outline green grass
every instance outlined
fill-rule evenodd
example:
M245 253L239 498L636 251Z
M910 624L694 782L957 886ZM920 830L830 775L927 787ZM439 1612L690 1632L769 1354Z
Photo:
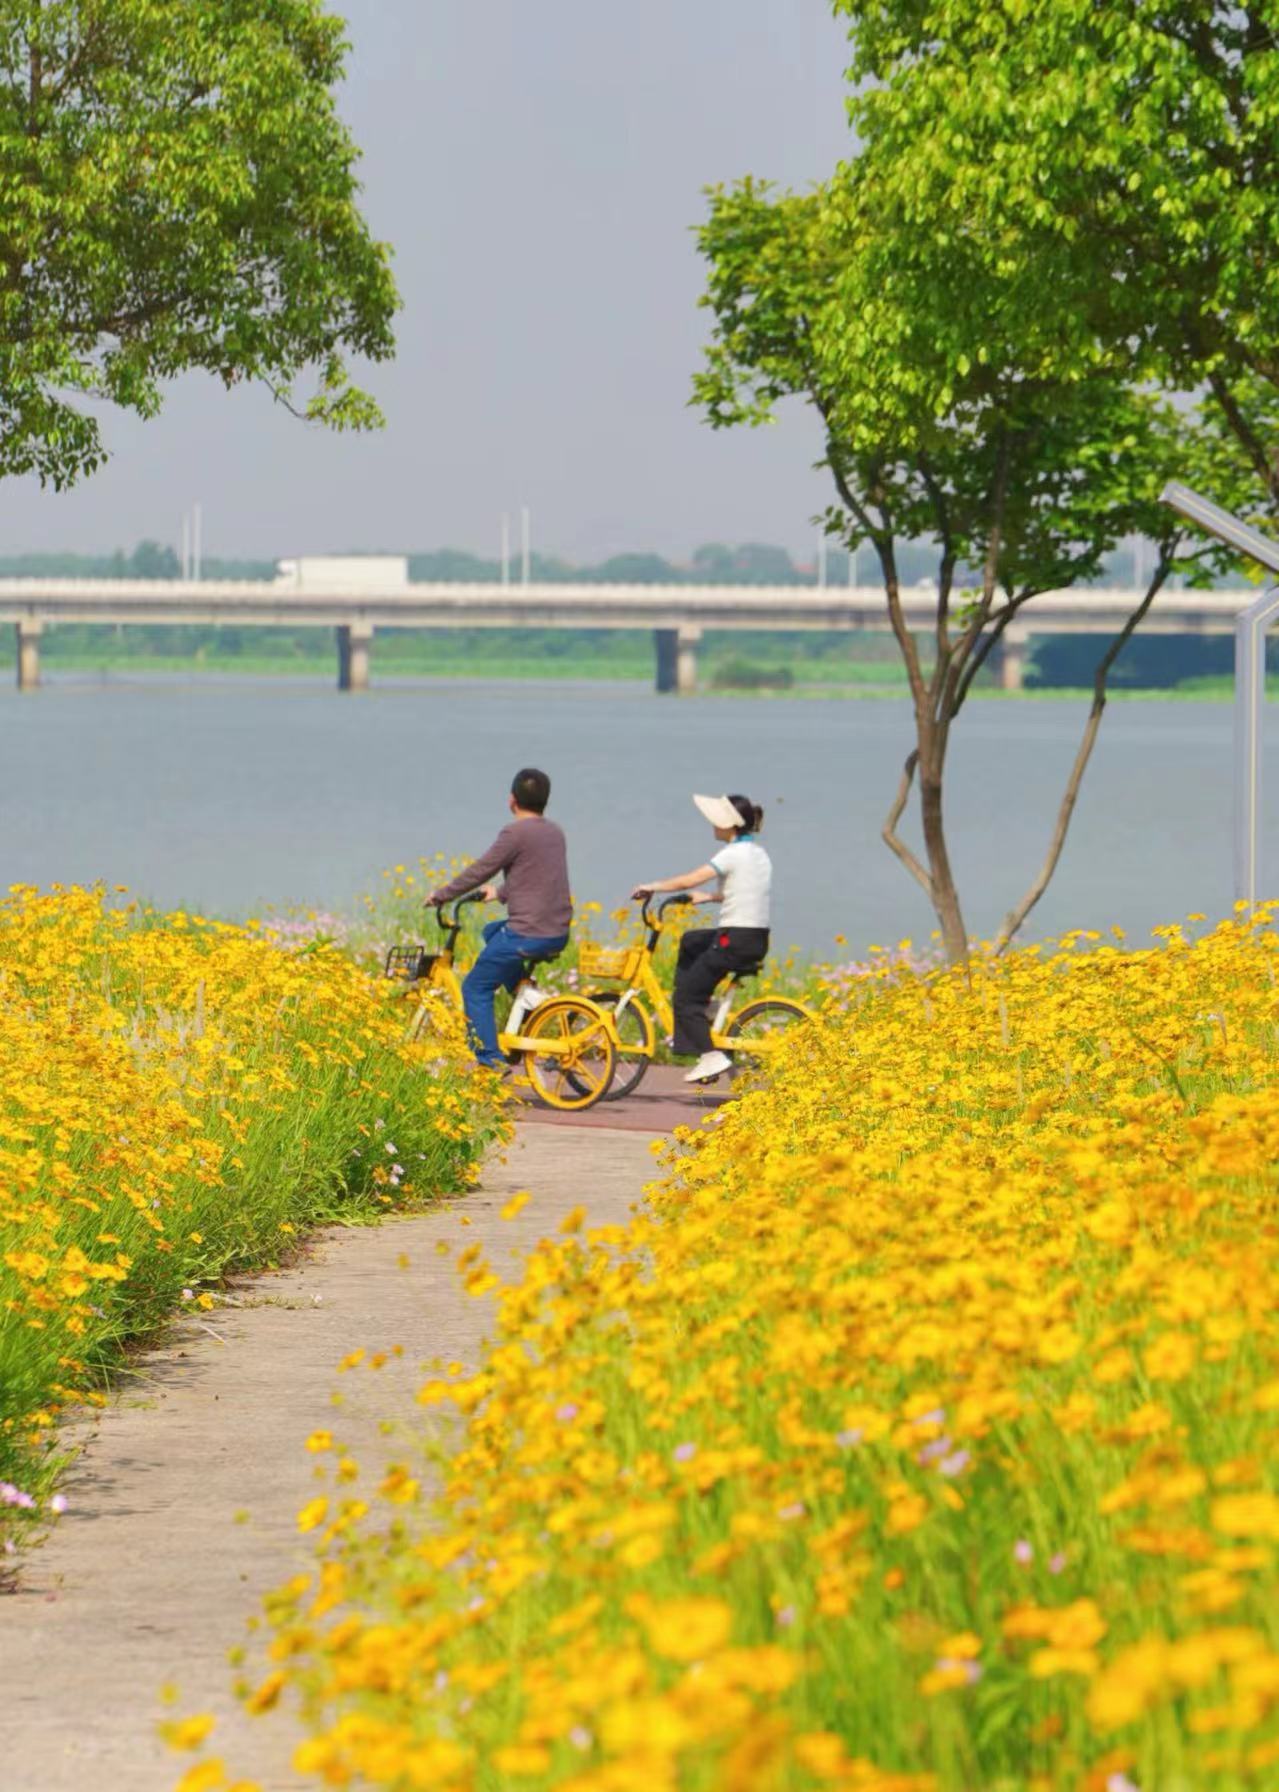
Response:
M466 681L631 683L651 687L656 673L652 654L584 653L521 656L513 653L441 657L433 653L397 651L391 643L374 642L371 665L372 682L409 678ZM42 667L47 676L101 674L125 680L153 675L299 679L336 683L336 654L246 653L147 654L125 651L59 653L45 649ZM762 670L790 670L796 682L787 689L715 688L715 673L725 660L705 655L699 666L699 697L753 697L766 700L909 697L909 687L899 664L881 660L758 657L752 663ZM1156 688L1110 687L1108 701L1229 702L1234 694L1233 678L1212 676L1186 680L1176 686ZM1029 687L1010 693L991 681L973 686L974 699L1014 701L1091 702L1092 687ZM1267 695L1279 698L1279 676L1267 680ZM11 656L0 655L0 675L14 666Z

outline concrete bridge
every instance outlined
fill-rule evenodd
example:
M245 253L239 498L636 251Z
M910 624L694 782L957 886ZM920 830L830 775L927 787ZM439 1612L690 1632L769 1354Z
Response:
M653 631L657 690L687 694L697 689L697 653L706 630L888 631L884 592L878 587L573 584L410 583L403 557L355 557L282 562L274 582L37 579L0 579L0 623L12 623L17 633L17 687L31 691L40 684L40 643L44 631L61 623L324 627L335 629L339 688L351 692L368 689L373 641L378 632L399 628L481 627L598 628ZM998 666L1005 689L1020 689L1031 635L1082 633L1109 636L1121 627L1139 599L1131 589L1072 588L1036 598L1006 634ZM1143 633L1231 634L1236 616L1257 594L1247 590L1164 590L1154 602ZM935 623L935 590L926 584L903 591L903 606L910 625L924 632Z

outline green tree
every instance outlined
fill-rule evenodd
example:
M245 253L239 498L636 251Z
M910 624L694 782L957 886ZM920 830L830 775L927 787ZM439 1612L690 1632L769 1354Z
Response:
M734 550L732 579L736 582L766 585L792 585L800 582L800 577L788 553L784 548L762 543L744 543Z
M734 571L734 551L724 543L708 543L698 547L693 554L691 564L693 572L699 582L722 583L731 579Z
M661 556L650 553L631 552L613 556L594 569L594 576L603 582L617 583L656 584L677 582L676 570Z
M877 270L937 344L930 377L936 401L979 355L1003 360L1011 344L1021 361L1060 378L1090 378L1101 367L1172 390L1207 393L1255 474L1258 500L1279 498L1276 408L1279 385L1279 5L1262 0L929 0L833 0L850 22L855 90L850 106L877 218Z
M1108 670L1177 561L1181 527L1157 497L1189 431L1177 409L1098 365L1058 378L1010 331L982 355L953 357L933 315L920 316L881 275L893 248L860 164L851 164L813 195L778 195L753 181L716 191L700 239L715 325L694 395L715 427L766 423L784 398L800 398L816 410L825 432L824 458L840 501L826 514L827 531L850 548L868 542L880 562L889 619L911 686L915 736L882 835L933 904L951 962L967 960L967 934L947 843L943 797L950 733L978 674L1039 594L1097 576L1120 537L1139 530L1159 546L1151 584L1097 668L1094 700L1040 872L1003 922L1001 944L1018 932L1055 870L1102 716ZM932 543L937 594L925 620L911 610L898 562L903 542ZM923 851L919 854L902 837L899 826L917 784ZM1200 457L1231 468L1237 458L1210 430L1198 433ZM926 621L933 651L927 663L915 631Z
M140 579L161 579L176 580L180 575L181 570L177 555L172 548L150 540L144 540L137 545L128 564L127 572Z
M106 454L92 400L105 400L148 416L159 410L164 383L189 369L205 369L228 384L258 379L298 413L339 428L376 423L376 405L350 381L344 357L389 358L396 296L386 249L372 239L357 207L356 150L334 107L347 49L341 22L312 0L0 0L0 474L31 473L60 488L101 464ZM316 379L310 398L293 396L309 369Z

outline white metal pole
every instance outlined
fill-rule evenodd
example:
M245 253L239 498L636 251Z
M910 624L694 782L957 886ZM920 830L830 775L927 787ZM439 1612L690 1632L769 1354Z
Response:
M1266 668L1266 634L1279 611L1279 587L1271 587L1236 619L1235 708L1234 879L1236 900L1252 907L1261 899L1263 879L1261 816Z
M1265 696L1265 642L1267 630L1279 615L1279 586L1272 586L1236 618L1234 747L1235 767L1234 816L1234 880L1237 901L1254 905L1262 885L1261 840L1262 725ZM1279 573L1279 543L1178 481L1166 483L1160 498L1183 516L1271 572Z
M184 513L182 521L181 538L181 580L187 583L190 573L191 529L189 513Z
M510 516L504 513L501 520L501 584L508 587L510 580Z
M1256 902L1257 876L1258 813L1260 796L1261 756L1257 750L1264 688L1258 690L1258 671L1264 680L1264 654L1257 653L1257 635L1251 608L1240 615L1236 623L1235 660L1235 717L1234 880L1236 900L1252 906Z
M531 562L531 514L528 505L521 508L521 568L522 584L526 587L530 584Z
M192 518L192 577L199 582L202 577L202 504L197 500L193 507Z

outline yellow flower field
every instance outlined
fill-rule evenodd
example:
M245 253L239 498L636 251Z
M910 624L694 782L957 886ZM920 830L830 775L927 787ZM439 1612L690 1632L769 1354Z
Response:
M869 988L862 1003L822 1026L779 1078L679 1145L646 1213L625 1230L582 1231L574 1219L501 1294L501 1337L477 1375L428 1382L421 1401L456 1407L466 1422L438 1510L421 1500L422 1465L406 1461L363 1509L338 1486L316 1505L317 1565L274 1602L273 1670L247 1692L254 1710L299 1692L310 1724L297 1767L314 1786L600 1792L1086 1788L1091 1792L1279 1785L1279 1462L1278 941L1266 914L1190 940L1174 927L1139 952L1084 939L975 966L971 988L954 974ZM225 1784L220 1766L195 1768L202 1788Z
M58 1415L76 1403L101 1401L104 1377L125 1342L151 1330L177 1306L212 1304L208 1287L226 1272L279 1258L306 1224L338 1215L353 1217L430 1190L464 1187L498 1122L471 1075L460 1038L432 1049L404 1045L405 1015L389 994L333 949L290 950L261 931L117 905L98 891L20 889L0 903L0 1525L47 1510Z

